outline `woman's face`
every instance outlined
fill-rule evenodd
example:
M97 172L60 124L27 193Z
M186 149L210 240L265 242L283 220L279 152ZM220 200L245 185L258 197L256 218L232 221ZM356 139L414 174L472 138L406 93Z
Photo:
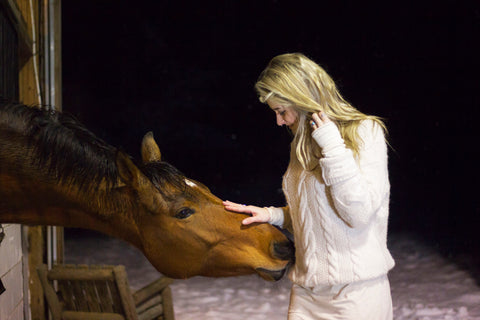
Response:
M277 125L280 126L286 125L294 134L298 127L298 113L293 107L286 106L279 102L274 100L267 100L267 103L274 112L275 112Z

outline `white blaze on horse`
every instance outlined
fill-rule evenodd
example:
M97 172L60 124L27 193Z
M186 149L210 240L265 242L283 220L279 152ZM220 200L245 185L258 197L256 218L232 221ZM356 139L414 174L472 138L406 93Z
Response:
M176 168L161 160L161 154L152 134L147 134L142 141L142 162L137 164L127 155L99 139L71 117L59 112L46 111L21 105L0 106L0 223L13 223L77 227L95 230L123 239L140 249L158 271L172 278L186 278L198 275L215 277L242 275L256 273L268 280L279 280L292 260L294 253L293 245L279 230L267 223L244 227L241 222L244 216L226 211L221 200L212 194L207 187L182 175Z

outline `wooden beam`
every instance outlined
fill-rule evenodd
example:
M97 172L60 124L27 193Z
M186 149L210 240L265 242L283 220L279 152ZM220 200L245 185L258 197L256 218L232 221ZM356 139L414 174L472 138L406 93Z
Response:
M29 253L29 261L28 261L30 277L30 304L32 320L46 320L46 309L42 286L37 273L37 268L43 264L43 253L45 249L44 232L45 227L39 226L29 227L28 233ZM24 302L28 303L28 299Z
M7 16L10 20L14 28L16 29L19 41L19 64L21 68L33 54L33 42L31 37L28 31L27 23L26 23L21 11L18 6L16 0L0 0L0 5L5 11Z

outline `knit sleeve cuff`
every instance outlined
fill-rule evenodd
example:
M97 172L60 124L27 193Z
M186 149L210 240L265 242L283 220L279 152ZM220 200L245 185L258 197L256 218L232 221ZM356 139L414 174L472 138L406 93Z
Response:
M328 158L337 156L345 152L346 147L345 146L344 141L336 125L332 122L328 122L315 130L312 134L313 139L315 140L322 150L323 156Z
M284 212L282 208L272 207L265 207L268 211L270 214L270 219L269 223L277 226L282 227L284 223Z

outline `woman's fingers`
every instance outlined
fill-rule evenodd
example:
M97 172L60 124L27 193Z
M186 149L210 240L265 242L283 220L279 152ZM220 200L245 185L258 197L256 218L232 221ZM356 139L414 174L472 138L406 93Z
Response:
M244 213L251 213L251 211L248 207L248 206L242 204L238 204L230 201L224 201L223 204L227 210L232 211Z
M266 223L270 221L270 214L266 208L254 207L254 209L252 212L252 216L247 218L242 221L242 224L247 225L253 223Z
M226 210L242 213L250 214L252 216L243 220L241 224L246 225L257 222L260 223L268 222L270 219L270 214L267 209L249 205L249 206L241 204L234 203L230 201L223 201Z
M252 216L247 218L243 220L242 219L242 224L244 225L248 225L252 223L259 222L264 222L262 221L257 217L259 216Z
M239 204L231 202L232 201L224 201L223 203L225 207L226 210L232 211L240 213L244 213L251 214L252 216L243 220L242 219L242 224L245 225L252 224L250 223L258 222L258 218L256 217L254 213L249 206Z
M313 129L314 130L330 121L330 120L327 116L323 111L320 111L320 112L312 114L312 118L311 125Z
M313 113L312 116L312 118L315 124L317 125L321 123L323 121L320 118L319 113Z

